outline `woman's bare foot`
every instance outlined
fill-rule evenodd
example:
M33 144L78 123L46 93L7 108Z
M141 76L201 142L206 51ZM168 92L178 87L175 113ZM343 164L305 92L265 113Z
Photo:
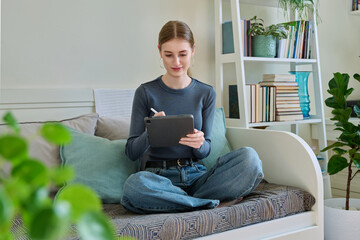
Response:
M243 197L240 197L236 199L231 201L225 202L220 202L220 204L216 207L218 208L222 207L226 207L237 204L238 203L242 201L243 199Z

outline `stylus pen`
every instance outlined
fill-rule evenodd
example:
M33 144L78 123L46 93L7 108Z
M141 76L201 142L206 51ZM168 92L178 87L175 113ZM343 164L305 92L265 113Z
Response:
M158 113L154 108L150 108L151 111L156 114L157 113Z

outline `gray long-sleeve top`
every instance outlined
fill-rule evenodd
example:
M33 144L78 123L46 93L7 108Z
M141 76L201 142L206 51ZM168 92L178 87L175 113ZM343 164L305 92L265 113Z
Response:
M130 131L126 146L126 154L130 159L135 160L139 159L150 147L149 160L168 160L180 158L185 158L202 159L209 155L210 151L210 135L214 118L216 98L216 93L212 86L203 83L193 78L190 85L183 89L173 89L166 86L162 81L161 76L154 80L140 85L136 90L133 102ZM187 146L151 148L145 127L144 118L154 115L150 109L151 107L159 111L164 111L166 115L192 114L194 117L194 127L204 133L205 140L202 146L198 150Z

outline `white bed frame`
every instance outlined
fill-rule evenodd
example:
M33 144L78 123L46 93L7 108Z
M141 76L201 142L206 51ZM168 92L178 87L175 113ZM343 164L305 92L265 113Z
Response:
M215 240L224 239L242 239L246 240L255 239L286 239L290 240L319 239L324 239L323 194L323 184L321 171L315 155L312 150L304 140L292 133L280 131L237 128L227 128L227 137L233 148L238 148L244 146L251 146L257 151L263 164L263 169L266 181L273 183L299 187L309 192L316 198L316 202L311 211L287 217L256 224L217 234L207 236L201 239Z
M315 155L306 142L298 136L288 132L237 128L227 128L227 137L234 149L244 146L251 146L257 151L263 163L265 178L268 182L299 187L309 192L316 198L316 202L311 211L279 219L256 224L225 232L211 235L201 238L210 240L229 239L287 239L291 240L302 239L324 239L323 228L324 224L323 209L323 184L321 171ZM15 90L0 90L0 117L8 110L12 110L19 121L32 121L55 120L74 117L83 114L93 112L95 107L92 89L19 89Z

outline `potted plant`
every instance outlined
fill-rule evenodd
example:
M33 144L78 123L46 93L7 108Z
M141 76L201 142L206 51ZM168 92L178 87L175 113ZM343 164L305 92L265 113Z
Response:
M279 40L287 37L288 24L283 24L271 25L265 28L264 24L264 20L255 16L250 19L250 27L248 31L248 35L252 37L251 41L252 43L252 56L259 57L276 57L276 43L277 37Z
M330 119L335 121L336 130L341 132L336 142L326 147L321 151L333 150L335 154L330 157L327 170L330 175L335 174L347 168L346 198L334 198L325 200L325 237L327 240L332 239L357 239L360 234L360 230L357 225L360 220L360 211L348 211L351 210L360 210L360 199L350 199L350 186L351 182L360 170L360 124L355 125L350 121L350 116L353 110L358 118L360 118L360 108L356 105L352 108L347 106L346 100L353 91L353 88L348 88L348 84L350 78L348 74L335 73L333 78L329 82L329 87L328 91L332 96L325 100L325 104L332 109L332 113L334 117ZM360 75L356 74L352 77L360 82ZM358 169L353 173L353 165Z
M74 174L72 169L68 167L62 167L50 168L46 166L40 161L29 156L28 152L28 140L20 135L20 129L17 122L11 113L7 113L2 120L9 126L9 131L0 133L0 234L0 240L6 240L30 237L32 239L47 240L64 239L67 235L71 224L77 225L78 235L83 239L115 239L115 232L113 227L107 216L102 212L101 201L96 193L88 187L80 184L68 184L57 196L54 202L49 196L49 187L55 185L59 186L72 178ZM46 123L41 127L40 135L53 144L58 145L70 143L72 139L70 131L65 127L58 123ZM17 218L21 219L26 228L26 233L16 233L12 232L13 223ZM10 173L2 172L4 164L10 165Z
M308 19L308 15L307 14L309 10L311 11L315 10L317 20L319 20L318 8L319 4L319 0L278 0L279 7L283 9L285 14L289 12L290 14L295 16L297 12L299 18L302 19Z

